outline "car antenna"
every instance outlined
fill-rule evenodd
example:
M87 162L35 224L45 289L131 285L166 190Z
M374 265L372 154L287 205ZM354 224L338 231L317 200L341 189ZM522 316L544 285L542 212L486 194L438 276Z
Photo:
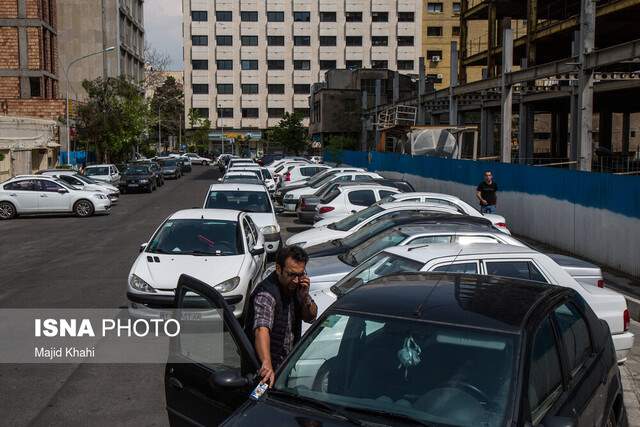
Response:
M415 313L416 317L421 317L422 313L423 305L427 302L431 295L435 290L438 286L442 278L442 276L440 276L437 281L433 287L425 297L423 301L417 305ZM449 265L449 266L453 265L461 253L463 249L464 248L460 248L460 249L454 258Z

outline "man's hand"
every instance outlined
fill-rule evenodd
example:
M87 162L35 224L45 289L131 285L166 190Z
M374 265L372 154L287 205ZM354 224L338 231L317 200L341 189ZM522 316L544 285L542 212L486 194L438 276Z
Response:
M304 276L299 279L298 293L301 298L306 296L309 292L310 284L310 280L308 276Z
M272 387L274 383L275 375L273 368L270 362L264 361L259 371L259 374L261 378L261 383L265 383Z
M487 201L483 199L480 200L481 205L485 206L486 204L487 206Z

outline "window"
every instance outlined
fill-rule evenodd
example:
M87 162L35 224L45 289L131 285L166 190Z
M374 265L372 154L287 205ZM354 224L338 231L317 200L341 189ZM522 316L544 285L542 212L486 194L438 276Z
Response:
M284 22L284 12L267 12L267 21L272 22Z
M431 61L438 61L442 60L443 56L442 55L442 51L440 50L427 50L427 58Z
M532 412L532 418L533 424L537 424L551 406L551 404L560 392L562 383L562 373L559 354L551 323L548 317L541 324L535 334L533 341L530 362L528 393L529 406Z
M319 42L320 46L336 46L336 36L320 36L319 38Z
M259 116L259 109L257 108L242 108L242 118L258 118Z
M241 36L241 45L244 46L258 46L258 36Z
M4 190L23 191L37 191L36 186L34 180L24 180L20 181L15 181L4 185Z
M223 22L231 22L232 20L232 11L216 11L216 21Z
M543 282L547 282L544 277L531 261L485 261L488 276L489 275L494 275L536 281Z
M477 274L478 272L477 263L473 262L466 262L464 263L454 263L438 266L431 271L435 272L458 273L467 274ZM450 236L433 236L429 237L423 237L412 241L411 244L434 244L449 243L450 239Z
M362 36L346 36L346 46L362 46Z
M257 84L242 84L241 87L242 94L258 94L259 89L259 85Z
M311 65L309 60L293 60L294 70L310 70Z
M398 70L413 70L414 68L414 61L412 60L398 60L397 62L397 66Z
M346 68L349 69L358 69L362 68L362 61L360 60L347 60L345 63Z
M443 79L441 74L427 74L426 76L426 80L435 83L442 83Z
M371 63L371 67L374 69L387 69L388 67L388 61L384 60L372 60ZM374 92L370 92L368 93L372 93Z
M415 16L414 12L398 12L398 22L414 22L415 18Z
M362 12L346 12L345 16L346 22L362 22Z
M244 70L258 70L258 60L241 60L241 69Z
M501 242L495 238L491 236L457 236L455 239L456 243L464 245L471 244L479 243L498 244Z
M40 184L40 191L47 192L56 192L61 189L63 189L63 187L56 183L52 181L46 180L36 180L36 182Z
M270 46L284 46L285 39L284 36L267 36L267 44Z
M427 5L427 12L432 13L443 13L443 3L441 2L428 2Z
M460 28L459 26L455 26L453 27L452 28L452 36L456 37L460 36Z
M208 12L206 11L192 11L191 14L192 21L199 22L204 22L208 21Z
M208 94L209 92L209 85L207 84L198 84L194 83L193 85L192 83L192 90L193 94Z
M358 206L369 206L376 202L375 193L371 190L358 190L352 191L348 194L348 199L351 204Z
M574 376L592 352L591 340L587 323L583 316L573 304L564 304L554 310L556 320L568 359L568 363Z
M388 22L388 12L372 12L372 22Z
M388 37L386 36L372 36L371 41L372 39L372 46L388 46Z
M454 2L452 6L453 13L456 14L460 14L461 10L461 3L459 2Z
M35 97L42 97L40 78L36 77L30 77L29 80L30 93L30 97L34 98Z
M256 11L242 11L240 12L241 16L241 21L248 22L257 22L258 20L258 12Z
M207 46L208 44L208 36L204 35L192 35L191 40L192 38L192 45L195 46Z
M310 115L310 109L308 108L294 108L294 113L296 113L300 115L305 118L308 118Z
M233 118L233 108L218 108L217 111L218 117L221 118Z
M319 62L320 68L321 70L334 69L336 68L336 61L334 60L320 60Z
M233 36L229 35L217 35L216 38L216 44L219 46L232 46L233 44Z
M310 36L294 36L294 46L310 46Z
M220 94L233 94L233 84L217 84L217 93Z
M222 70L232 70L233 68L233 61L231 60L218 60L216 61L217 69Z
M388 196L390 196L396 194L396 193L391 191L385 190L380 190L379 193L379 197L382 199Z
M434 37L441 37L443 34L443 28L439 26L431 26L427 27L427 36Z
M267 85L268 93L271 94L284 94L285 91L284 84L269 84Z
M284 108L268 108L268 117L271 118L281 118L284 116L284 112L285 112Z
M294 22L310 22L310 12L295 12L294 10L293 14L293 18Z
M209 117L209 108L204 108L200 107L202 108L192 108L193 112L199 117L203 119L208 119Z
M412 36L398 36L397 39L398 46L414 46L414 37Z
M207 70L208 68L208 60L202 60L192 59L192 66L193 70Z
M267 68L270 70L284 70L285 66L285 61L283 60L267 60Z
M336 12L323 12L321 11L319 15L320 19L320 22L336 22Z
M310 85L308 84L294 84L294 94L310 94Z

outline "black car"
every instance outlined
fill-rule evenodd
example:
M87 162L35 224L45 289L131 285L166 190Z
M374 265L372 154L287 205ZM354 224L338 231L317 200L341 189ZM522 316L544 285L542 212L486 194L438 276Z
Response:
M164 158L158 158L157 161L160 166L161 170L164 177L169 178L177 179L182 176L182 172L180 164L178 159L170 157Z
M197 304L223 313L218 340L223 343L223 356L215 363L196 363L198 349L212 344L217 338L183 340L174 337L171 342L172 358L165 368L166 405L171 425L286 426L419 425L438 426L627 426L621 378L608 325L599 319L573 289L519 280L471 275L408 273L381 277L341 297L320 316L277 371L274 386L257 399L247 398L257 383L258 360L247 336L220 294L213 287L183 274L176 291L176 306L181 310Z
M150 193L158 188L158 182L155 173L151 170L151 166L147 164L131 164L121 173L121 177L119 187L122 193L125 193L129 191L137 191L141 190L145 192Z
M153 173L158 187L164 186L164 176L160 164L156 161L148 159L138 160L131 163L134 165L141 164L148 165Z

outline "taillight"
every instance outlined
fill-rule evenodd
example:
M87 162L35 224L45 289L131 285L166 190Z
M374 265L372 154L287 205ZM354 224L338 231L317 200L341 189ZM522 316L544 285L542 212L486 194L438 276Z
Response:
M605 283L603 279L599 279L597 282L597 287L599 288L603 288L605 287Z
M302 198L300 202L300 207L302 208L306 208L306 206L307 206L304 198Z
M331 206L324 206L319 209L319 214L322 214L330 212L334 210L335 208Z
M507 228L507 224L502 222L501 222L494 224L498 227L503 228Z
M624 329L625 331L629 330L630 322L630 317L629 310L627 309L625 309L623 316L624 325Z
M291 180L291 176L290 172L287 172L284 177L285 182L286 181L290 181Z

